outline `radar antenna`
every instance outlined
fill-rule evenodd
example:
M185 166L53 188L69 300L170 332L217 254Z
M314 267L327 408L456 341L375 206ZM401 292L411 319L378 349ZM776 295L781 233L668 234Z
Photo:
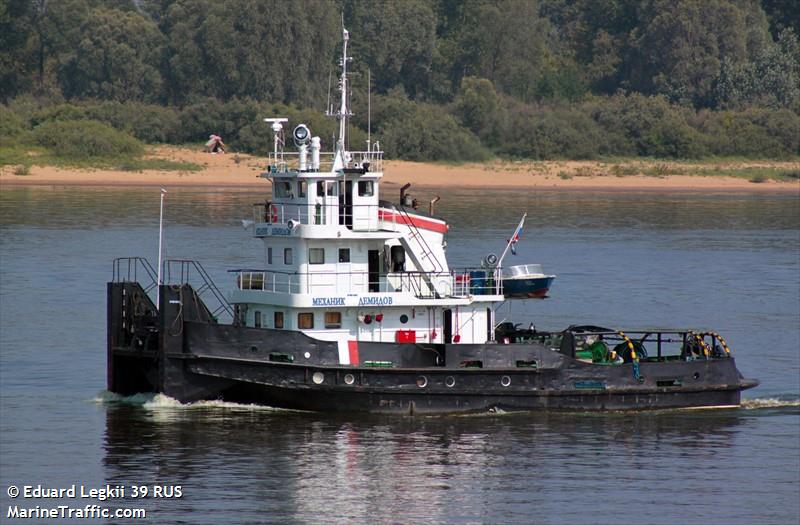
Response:
M265 118L264 121L272 124L271 126L274 136L274 156L275 162L278 162L279 154L282 158L283 153L283 149L285 142L283 136L283 123L288 122L288 118Z

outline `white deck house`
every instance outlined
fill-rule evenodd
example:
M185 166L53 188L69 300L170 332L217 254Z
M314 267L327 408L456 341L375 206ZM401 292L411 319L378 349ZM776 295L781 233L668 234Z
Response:
M378 143L368 143L366 152L345 150L345 120L349 114L346 104L347 78L343 66L339 137L333 152L321 153L321 141L300 123L292 133L296 151L284 151L283 125L287 119L265 119L272 124L275 144L268 169L262 176L272 181L272 199L254 206L253 234L264 241L263 268L237 270L237 286L228 299L236 306L238 320L247 326L286 330L297 330L317 339L339 341L341 363L357 363L357 352L351 350L360 341L407 343L484 343L493 336L493 306L505 299L493 271L478 270L454 272L448 267L444 246L448 226L443 220L417 212L408 202L395 205L379 200L384 157Z

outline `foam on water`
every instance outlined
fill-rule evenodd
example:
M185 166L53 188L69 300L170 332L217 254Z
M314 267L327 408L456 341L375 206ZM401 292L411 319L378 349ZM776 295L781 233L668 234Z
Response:
M157 394L153 393L139 393L129 396L125 396L105 390L98 393L92 400L95 403L105 405L123 405L142 406L155 398Z
M276 408L263 405L238 403L220 400L207 400L184 404L177 400L161 393L139 393L129 396L124 396L108 391L101 391L91 400L95 403L105 405L122 405L139 406L150 410L173 409L187 410L198 409L206 409L277 412L296 412L292 410ZM747 410L773 408L800 407L800 398L789 395L775 397L746 399L742 400L740 408ZM495 416L507 414L504 410L496 408L483 413L469 414L470 417L481 416Z
M150 410L158 410L171 409L182 410L205 409L276 412L294 412L289 410L254 404L244 404L220 400L208 400L189 403L183 403L169 396L159 393L139 393L129 396L124 396L108 391L102 391L91 400L97 404L108 405L125 405L138 406Z
M785 396L781 396L778 397L746 399L741 401L741 408L749 410L754 409L774 408L795 407L800 407L800 398Z

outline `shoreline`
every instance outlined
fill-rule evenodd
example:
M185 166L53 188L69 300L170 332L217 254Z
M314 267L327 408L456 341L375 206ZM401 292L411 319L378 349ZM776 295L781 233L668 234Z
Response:
M755 171L762 169L800 172L800 162L764 161L751 161L708 163L675 162L627 159L618 161L496 161L456 165L402 161L384 161L384 186L400 186L408 182L418 187L473 189L487 188L503 190L633 192L674 192L773 193L800 194L800 180L784 181L766 180L756 183L743 176L724 175L724 170ZM264 188L269 183L258 176L267 162L266 158L240 154L213 155L186 148L159 146L150 151L149 157L196 163L203 168L199 171L128 171L93 168L87 169L32 165L27 175L16 175L12 166L0 167L0 187L12 186L141 187L180 187L242 189Z

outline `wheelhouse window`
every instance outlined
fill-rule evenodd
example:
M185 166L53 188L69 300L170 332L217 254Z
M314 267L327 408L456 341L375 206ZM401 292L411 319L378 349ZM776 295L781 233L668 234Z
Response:
M358 181L358 196L374 196L374 185L373 181Z
M298 329L314 329L314 313L298 313Z
M262 315L260 311L255 311L254 316L254 325L257 329L262 327Z
M324 257L324 248L309 248L309 264L324 264L325 260Z
M293 261L292 248L285 248L284 251L284 263L285 265L289 265L293 264Z
M268 265L272 265L273 263L273 251L272 247L268 247L267 250L267 263Z
M337 184L330 181L317 181L317 196L320 197L325 195L330 196L337 196Z
M342 323L341 322L341 312L325 312L325 328L330 329L341 328Z
M284 313L281 311L278 311L274 312L274 328L277 329L283 329L284 327Z
M274 196L277 198L293 198L292 189L292 183L291 181L279 179L275 181L274 186Z
M306 197L307 193L307 181L303 180L299 180L297 183L297 196L301 198L302 198Z
M339 263L349 263L350 261L350 249L348 248L340 248L339 251Z

